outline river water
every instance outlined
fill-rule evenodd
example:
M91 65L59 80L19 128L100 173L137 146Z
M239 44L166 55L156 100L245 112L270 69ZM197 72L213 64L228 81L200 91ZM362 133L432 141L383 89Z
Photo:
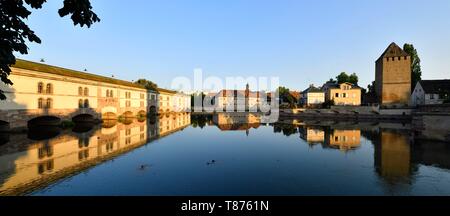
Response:
M206 116L183 114L170 114L141 121L105 122L102 126L80 125L73 129L63 131L57 128L44 128L25 134L0 134L0 195L35 195L39 196L64 195L450 195L450 144L419 140L414 140L409 125L400 123L375 123L291 120L286 119L274 124L261 124L257 114L221 114Z

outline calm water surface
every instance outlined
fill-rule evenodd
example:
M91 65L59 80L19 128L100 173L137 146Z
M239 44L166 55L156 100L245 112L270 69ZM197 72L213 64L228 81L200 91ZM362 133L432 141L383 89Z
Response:
M450 144L412 140L408 124L329 122L285 120L275 124L260 124L258 116L253 114L202 116L192 116L188 114L174 114L155 118L142 122L136 120L123 123L107 122L101 128L80 126L71 131L40 131L24 135L2 135L0 150L0 194L59 195L450 195Z

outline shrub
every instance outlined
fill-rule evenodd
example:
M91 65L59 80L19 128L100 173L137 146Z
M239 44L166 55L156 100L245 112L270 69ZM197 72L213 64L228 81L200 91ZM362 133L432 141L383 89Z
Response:
M62 121L60 125L61 128L66 129L75 127L75 123L71 121L65 120L67 121Z

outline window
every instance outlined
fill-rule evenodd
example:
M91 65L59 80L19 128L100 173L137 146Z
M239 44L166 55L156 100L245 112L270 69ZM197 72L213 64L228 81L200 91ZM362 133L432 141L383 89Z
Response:
M343 93L343 98L346 98L347 97L347 93Z
M145 99L145 95L144 94L140 94L140 98L143 99Z
M46 94L53 94L53 85L49 83L49 84L46 85Z
M89 90L86 86L86 88L84 88L84 96L89 96Z
M404 60L407 60L407 56L406 57L405 55Z
M84 108L84 103L82 99L80 99L78 103L79 108Z
M337 99L339 97L339 93L336 93L335 96Z
M151 100L153 101L157 100L156 99L155 95L151 95Z
M126 101L126 107L131 107L131 102L130 101Z
M435 99L435 95L434 94L430 94L430 99Z
M43 109L44 107L44 103L43 105L44 101L43 103L44 100L41 98L39 98L38 101L38 109Z
M140 107L144 107L145 105L143 101L140 102Z
M399 62L401 59L401 57L398 57Z
M48 98L46 102L46 107L47 109L51 109L53 106L53 100L50 98Z
M86 99L84 101L84 108L89 108L89 101L90 100Z
M392 61L395 61L395 57L392 57Z
M114 95L113 90L110 90L110 96L111 98L115 96Z
M83 89L84 88L80 87L78 89L78 95L81 96L83 95Z
M41 94L44 92L43 87L44 89L44 84L41 82L39 82L38 85L38 93Z

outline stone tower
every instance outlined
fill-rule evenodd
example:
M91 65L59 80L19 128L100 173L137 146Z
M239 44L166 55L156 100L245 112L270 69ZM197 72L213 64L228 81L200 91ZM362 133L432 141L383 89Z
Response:
M411 91L411 57L395 43L392 43L376 62L376 69L375 88L378 98L378 102L382 105L407 105L410 103Z

